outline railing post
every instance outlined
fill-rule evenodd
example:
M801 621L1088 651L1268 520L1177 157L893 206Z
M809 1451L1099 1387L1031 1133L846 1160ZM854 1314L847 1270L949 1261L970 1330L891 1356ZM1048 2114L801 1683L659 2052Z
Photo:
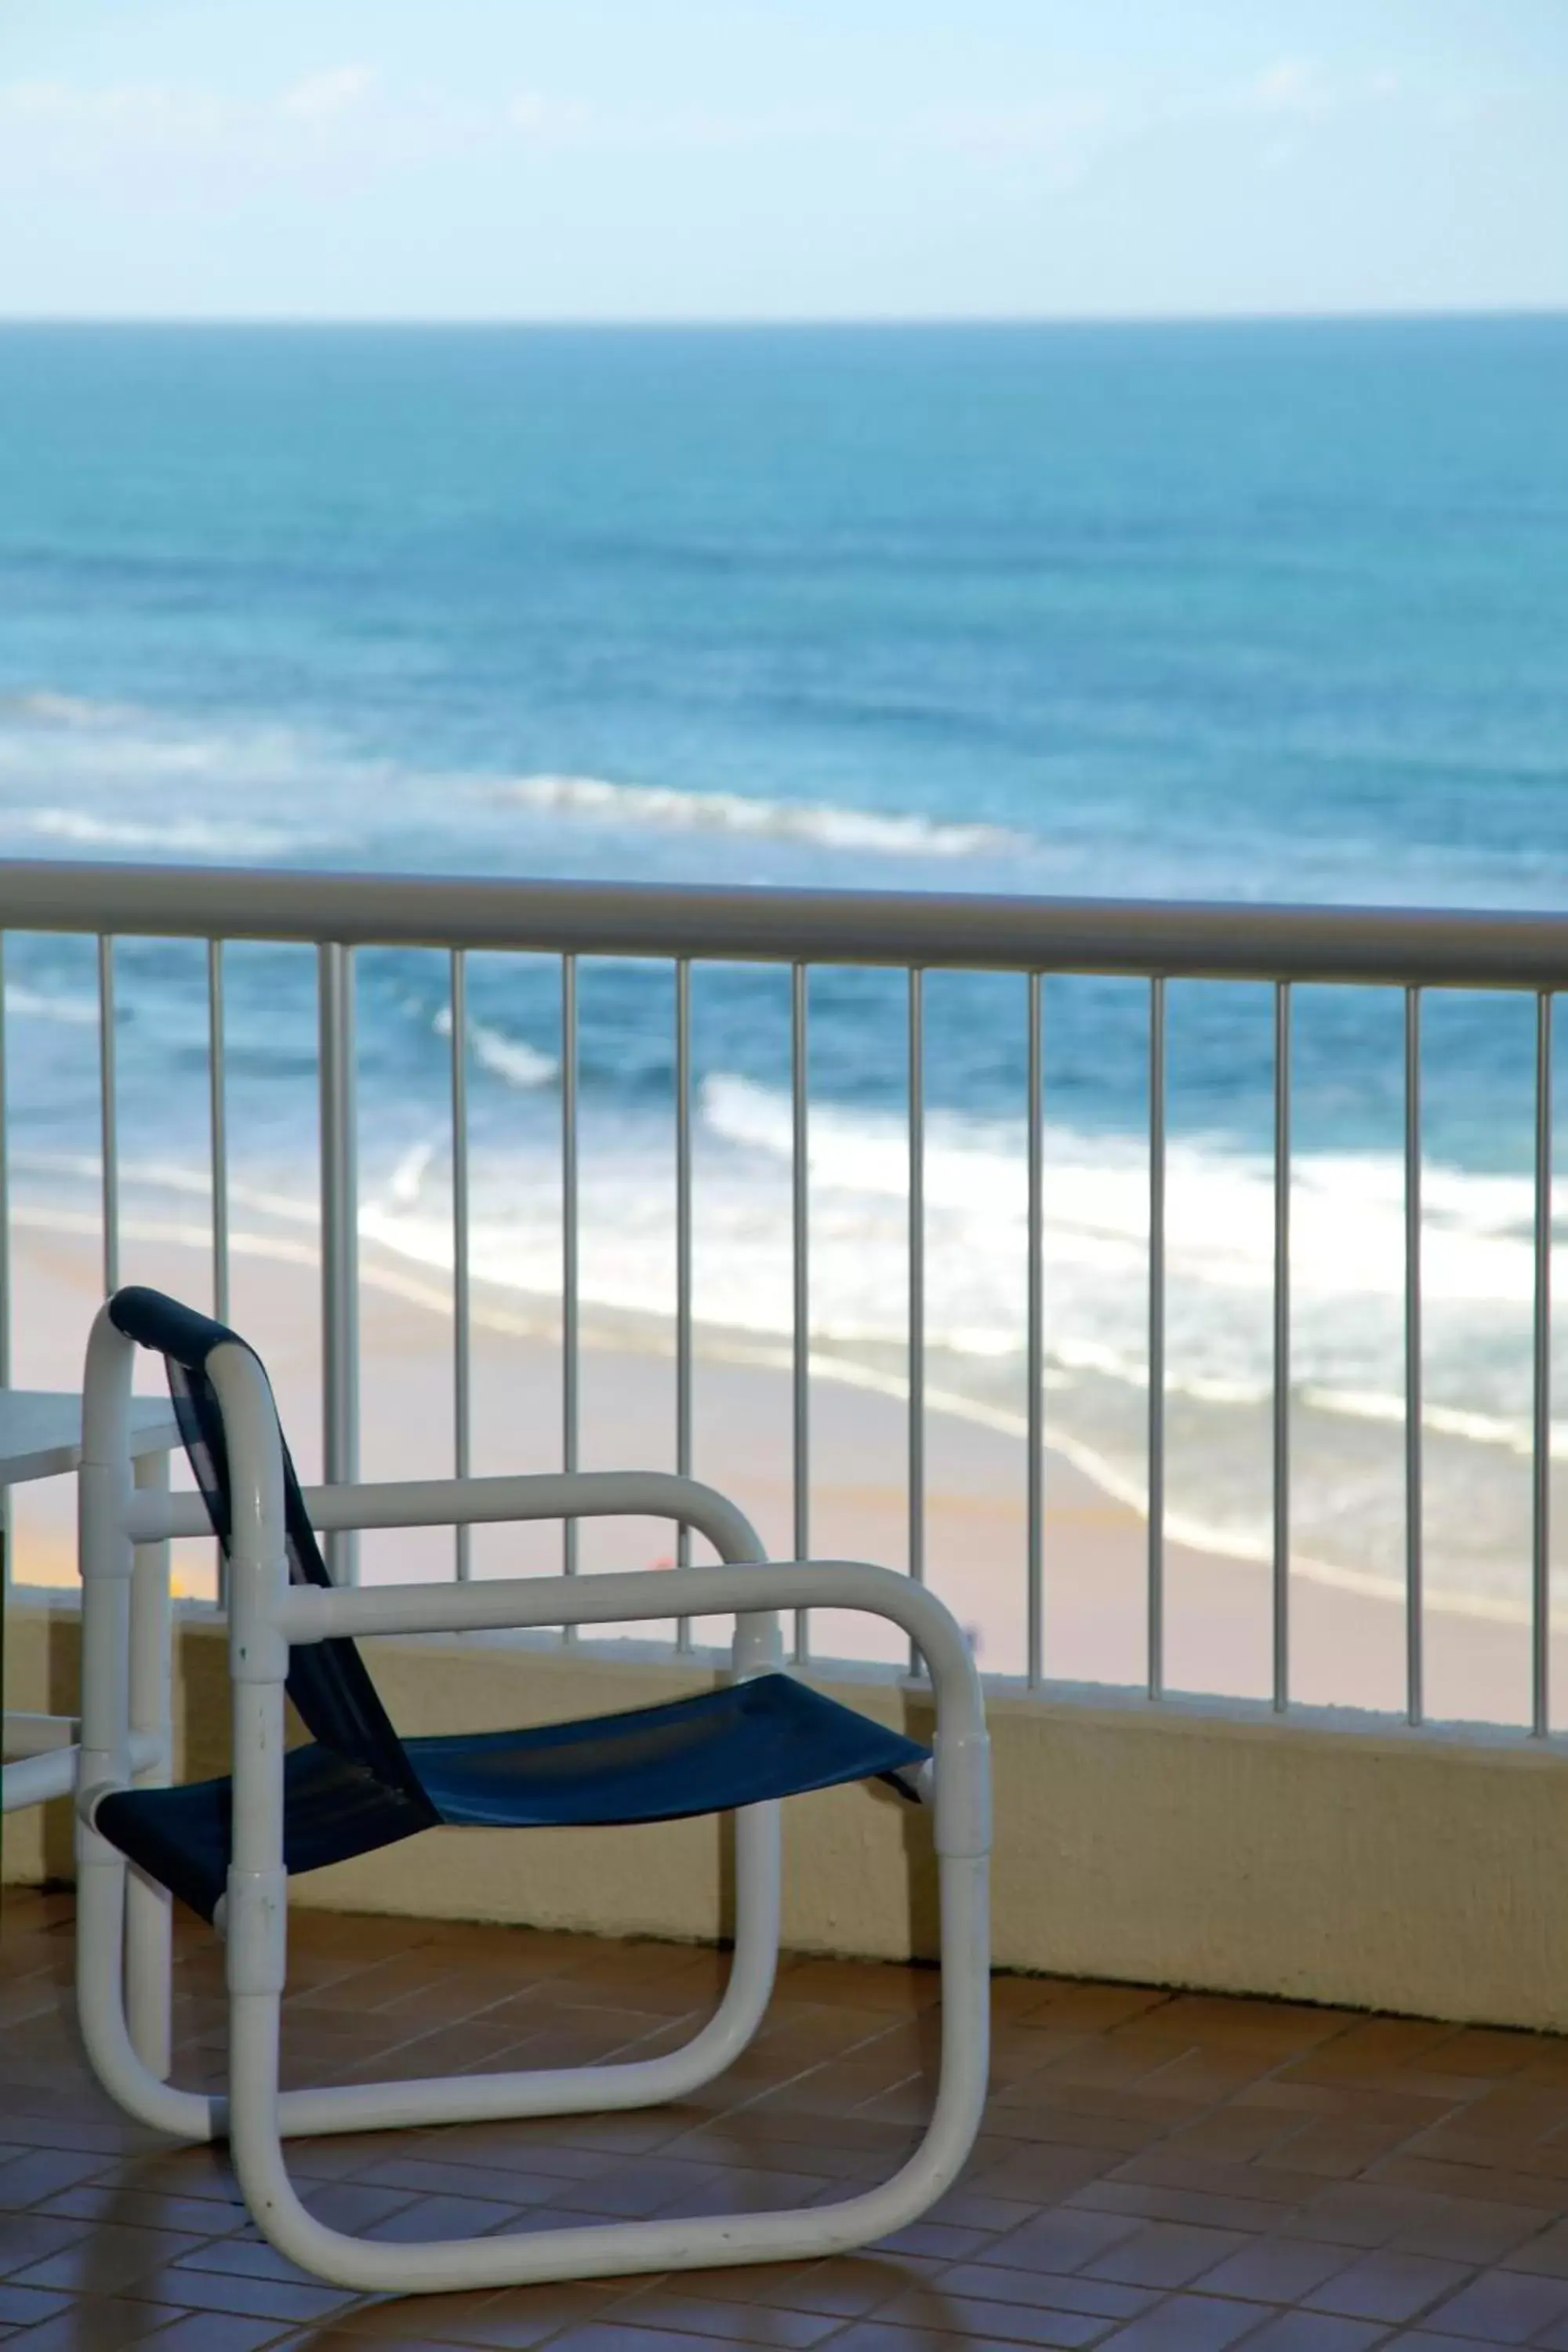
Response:
M1164 1693L1165 1381L1166 1237L1165 1226L1167 1099L1166 1089L1166 981L1158 974L1150 981L1149 1090L1149 1195L1146 1627L1148 1696L1158 1700Z
M212 1197L212 1282L215 1319L226 1324L229 1321L230 1267L225 982L222 940L208 940L207 967L209 1048L209 1132Z
M926 1575L926 1428L925 1036L924 972L921 967L910 967L908 981L908 1452L909 1573L912 1581L923 1585ZM922 1675L922 1662L911 1645L910 1675Z
M810 1209L808 988L808 968L799 961L793 968L791 1058L792 1100L792 1263L793 1535L795 1559L810 1558L811 1483L810 1431ZM794 1657L800 1664L810 1656L809 1613L799 1610L795 1616Z
M355 1099L355 1038L353 951L342 944L323 943L319 948L323 1422L324 1479L327 1484L353 1483L359 1475L358 1198ZM327 1537L327 1561L335 1582L353 1583L358 1579L358 1539L353 1531L338 1531Z
M8 1089L6 1060L5 933L0 931L0 1389L11 1383L11 1298ZM10 1497L10 1488L0 1486L0 1608L9 1592L13 1575Z
M98 948L101 1181L102 1257L104 1290L110 1296L119 1287L119 1203L115 973L114 940L110 934L100 934Z
M1042 975L1037 971L1027 975L1027 1126L1026 1481L1026 1671L1029 1686L1037 1688L1043 1678L1044 1633L1044 1511L1045 1507L1043 1408L1044 1399L1043 1171L1043 1073Z
M1272 1456L1273 1703L1276 1712L1285 1712L1289 1703L1290 1659L1290 1399L1291 982L1280 982L1275 987L1275 1070Z
M1535 1737L1545 1738L1551 1731L1552 1549L1551 1546L1552 1202L1553 1187L1552 994L1543 990L1537 997L1532 1423L1531 1730Z
M691 972L690 960L680 958L675 964L676 1264L676 1446L678 1475L692 1475L694 1423L693 1410L692 1097ZM691 1528L683 1521L677 1528L676 1564L683 1568L691 1564ZM692 1626L688 1617L677 1623L677 1648L684 1653L692 1648Z
M468 1089L468 1032L466 955L461 949L453 949L449 957L450 1065L452 1140L451 1170L453 1246L453 1412L454 1475L462 1480L471 1474L471 1336L470 1205ZM455 1570L458 1580L466 1580L471 1572L471 1528L466 1524L458 1527L455 1537Z
M1422 1246L1421 991L1413 985L1405 993L1405 1424L1406 1617L1406 1717L1414 1727L1424 1719L1424 1601Z
M578 1104L579 1093L579 1029L578 961L574 952L561 958L561 1092L563 1467L568 1474L579 1468L580 1421L580 1228ZM563 1573L576 1575L579 1565L578 1522L570 1517L563 1522ZM569 1647L578 1639L575 1624L562 1628L562 1643Z

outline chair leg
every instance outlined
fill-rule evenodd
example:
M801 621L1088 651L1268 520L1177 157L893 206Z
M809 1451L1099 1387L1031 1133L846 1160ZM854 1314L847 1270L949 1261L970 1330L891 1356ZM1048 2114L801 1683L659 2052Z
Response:
M150 2127L187 2140L205 2141L221 2136L226 2126L226 2103L201 2094L179 2090L150 2071L134 2044L126 2014L124 1958L126 1944L128 1867L122 1856L93 1830L79 1824L76 1957L79 2023L89 2065L101 2086L123 2111Z
M380 2083L281 2093L279 2102L279 2128L283 2137L627 2110L679 2101L727 2071L754 2038L771 2000L779 1949L781 1898L781 1807L772 1801L745 1809L736 1816L736 1937L729 1980L718 2008L691 2041L656 2058L626 2060L599 2066Z
M972 2147L982 2116L988 2068L989 1984L988 1859L984 1854L944 1854L941 1860L943 2011L941 2074L931 2125L910 2160L884 2184L837 2203L750 2215L707 2216L584 2226L503 2237L395 2244L362 2240L328 2228L308 2213L292 2187L284 2161L277 2086L280 2000L277 1992L239 1993L231 2001L231 2147L240 2188L256 2224L279 2252L322 2280L353 2290L418 2294L811 2258L848 2251L890 2234L915 2220L956 2179Z
M134 1553L132 1584L129 1713L131 1734L151 1735L160 1743L160 1761L135 1776L138 1787L166 1787L170 1780L172 1721L172 1619L167 1542L139 1547ZM127 2016L132 2043L151 2075L166 2081L171 2066L172 1902L168 1891L132 1868L126 1880L125 1986ZM168 1455L161 1453L137 1458L134 1475L137 1489L167 1489Z
M237 1865L229 1874L230 2142L238 2182L256 2223L279 2252L326 2281L357 2291L426 2293L813 2257L846 2251L891 2234L923 2213L959 2175L981 2121L988 2075L990 1780L983 1712L972 1662L954 1627L929 1659L937 1703L934 1788L942 1925L942 2035L937 2098L931 2125L913 2155L889 2181L836 2204L745 2216L676 2218L547 2231L503 2238L391 2244L369 2242L327 2228L306 2210L289 2181L282 2147L287 2126L279 2088L280 2002L285 1973L280 1773L268 1753L281 1731L281 1694L236 1685ZM342 2093L319 2093L315 2129L353 2128ZM433 2100L465 2088L468 2097L440 2109L448 2117L479 2113L472 2086L416 2085ZM372 2086L385 2093L377 2118L394 2120L398 2086ZM616 2070L584 2070L584 2105L601 2101L591 2075Z

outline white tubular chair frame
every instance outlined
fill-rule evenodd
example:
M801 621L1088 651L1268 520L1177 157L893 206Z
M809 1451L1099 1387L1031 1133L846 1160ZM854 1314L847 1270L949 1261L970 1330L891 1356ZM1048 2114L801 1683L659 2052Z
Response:
M108 1605L119 1644L114 1759L124 1786L167 1786L173 1763L172 1691L173 1622L167 1538L155 1535L135 1545L117 1579L120 1590ZM138 2061L157 2080L166 2077L171 2064L172 1906L168 1893L136 1870L125 1869L120 1884L123 1915L117 1941L127 2031ZM72 1796L84 1780L85 1710L83 1717L6 1716L5 1737L14 1759L0 1769L0 1812L8 1813ZM132 1474L137 1492L166 1490L168 1471L166 1454L139 1454ZM85 1777L102 1780L103 1763L99 1759L85 1767ZM87 1611L83 1610L83 1675L86 1678Z
M223 1913L230 2013L228 2099L176 2089L149 2062L121 1994L128 1864L92 1825L97 1803L132 1780L126 1607L134 1546L208 1529L202 1498L134 1492L127 1442L132 1345L101 1311L89 1347L81 1482L81 1556L84 1587L83 1731L79 1778L78 2004L89 2057L104 2088L138 2120L191 2140L227 2136L241 2189L255 2221L279 2251L321 2278L360 2291L421 2293L819 2256L867 2243L909 2224L952 2183L981 2122L988 2070L990 1773L983 1701L972 1654L951 1614L923 1589L883 1569L855 1562L768 1563L745 1517L714 1490L668 1474L575 1474L317 1488L305 1497L318 1529L617 1516L664 1516L691 1525L719 1550L722 1565L666 1571L327 1590L289 1582L281 1444L266 1373L243 1345L216 1348L205 1366L224 1417L232 1493L228 1619L234 1754L233 1850ZM284 1687L290 1645L331 1638L602 1624L686 1615L733 1614L735 1676L775 1671L781 1661L778 1611L816 1606L859 1609L891 1620L916 1643L931 1679L937 1719L931 1792L941 1886L942 2027L938 2095L928 2133L893 2179L836 2204L769 2213L594 2224L482 2240L374 2243L326 2227L305 2210L289 2179L281 2143L289 2137L630 2108L682 2098L725 2070L753 2038L771 1997L780 1942L780 1806L769 1801L736 1812L736 1933L731 1976L719 2008L690 2042L660 2057L590 2067L282 2092L279 2084L280 2004L286 1979L287 1880L283 1866Z

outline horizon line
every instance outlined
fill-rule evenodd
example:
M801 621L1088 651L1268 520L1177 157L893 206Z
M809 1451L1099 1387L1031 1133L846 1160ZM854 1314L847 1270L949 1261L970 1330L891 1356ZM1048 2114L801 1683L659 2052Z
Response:
M361 316L307 312L265 311L224 313L0 311L0 331L113 329L328 331L610 332L845 332L1172 328L1544 320L1568 319L1568 298L1547 303L1514 303L1172 311L830 314L614 316L378 313Z

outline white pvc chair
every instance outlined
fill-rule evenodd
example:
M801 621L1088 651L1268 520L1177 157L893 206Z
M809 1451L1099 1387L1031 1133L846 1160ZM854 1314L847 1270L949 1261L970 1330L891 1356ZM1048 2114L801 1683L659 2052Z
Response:
M113 1301L97 1318L87 1354L80 1559L85 1589L83 1727L79 1781L79 2007L87 2052L99 2079L128 2114L188 2140L228 2136L240 2187L256 2223L282 2254L345 2288L416 2293L820 2256L876 2241L911 2222L948 2189L964 2163L983 2114L988 2063L990 1780L982 1694L968 1646L951 1614L925 1590L881 1568L849 1562L766 1563L746 1519L714 1490L664 1474L586 1474L313 1489L304 1499L323 1530L621 1515L668 1517L707 1536L724 1564L663 1572L335 1589L289 1582L286 1456L265 1371L244 1342L224 1333L205 1361L226 1445L229 1494L229 1648L233 1706L232 1846L219 1920L227 1943L231 2071L227 2100L174 2088L138 2052L125 2018L121 1959L127 1861L98 1824L100 1809L132 1785L126 1630L134 1545L211 1530L202 1498L135 1492L127 1438L133 1342L113 1319ZM291 1647L373 1634L601 1624L685 1615L734 1614L733 1675L739 1683L780 1671L780 1609L854 1608L888 1618L913 1640L931 1675L938 1728L921 1791L933 1805L941 1901L942 2028L935 2112L919 2147L889 2181L830 2205L773 2212L597 2224L473 2241L373 2243L325 2226L304 2209L287 2174L282 2141L299 2136L632 2108L685 2097L730 2065L753 2037L771 1996L780 1942L780 1805L756 1802L736 1811L736 1948L720 2007L690 2042L660 2057L605 2065L284 2092L279 2083L280 2002L286 1978L284 1690Z
M125 1601L125 1628L119 1698L123 1717L123 1751L135 1788L166 1787L173 1765L172 1678L173 1619L166 1541L152 1540L135 1548ZM142 2063L157 2077L166 2076L171 2063L172 1906L168 1890L138 1872L127 1872L124 1884L123 1996L130 2040ZM70 1797L79 1783L82 1737L80 1717L10 1710L3 1717L4 1765L0 1767L0 1812L6 1815ZM167 1455L140 1454L132 1473L137 1490L163 1491L167 1482Z

